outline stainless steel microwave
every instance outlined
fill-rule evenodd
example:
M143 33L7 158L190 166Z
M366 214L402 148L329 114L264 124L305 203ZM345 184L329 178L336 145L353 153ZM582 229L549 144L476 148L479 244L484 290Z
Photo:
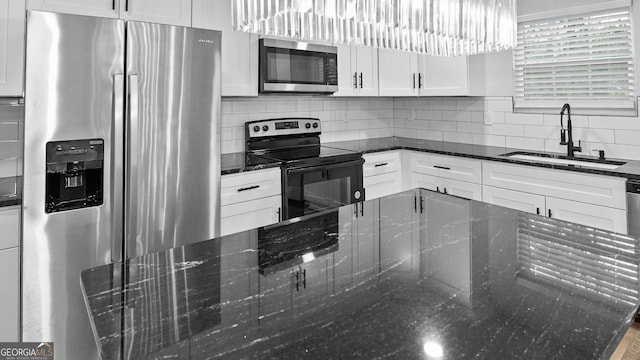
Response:
M305 93L332 93L338 90L337 47L270 39L261 39L259 43L259 92L264 93L298 92Z

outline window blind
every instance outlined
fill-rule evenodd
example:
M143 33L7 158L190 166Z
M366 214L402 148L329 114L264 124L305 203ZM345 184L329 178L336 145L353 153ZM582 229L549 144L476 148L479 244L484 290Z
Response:
M619 302L633 304L637 303L639 292L639 245L637 239L619 234L613 234L598 229L551 219L542 220L536 215L525 213L519 214L517 238L519 274L532 281L536 280L570 289L586 296L595 296L612 300L612 304Z
M555 112L565 103L570 103L577 114L583 109L587 109L586 113L594 113L593 109L601 109L605 115L613 111L636 113L636 96L633 51L633 41L630 5L616 8L600 10L577 15L556 16L552 18L523 21L518 22L517 39L517 46L514 52L515 80L515 110L549 108Z

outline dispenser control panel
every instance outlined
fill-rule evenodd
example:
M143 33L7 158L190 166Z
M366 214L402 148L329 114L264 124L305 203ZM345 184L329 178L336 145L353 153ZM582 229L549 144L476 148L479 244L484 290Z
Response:
M45 202L45 212L50 213L102 205L103 201L104 169L104 139L84 139L76 140L49 142L46 145L46 179Z

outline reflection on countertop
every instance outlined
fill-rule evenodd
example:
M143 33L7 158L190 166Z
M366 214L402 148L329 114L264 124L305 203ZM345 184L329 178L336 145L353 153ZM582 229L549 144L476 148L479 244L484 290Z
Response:
M484 358L491 359L579 359L608 358L632 320L638 306L640 244L636 238L421 189L406 192L215 239L84 271L82 283L102 359L215 358L400 358L405 359L426 358L441 351L444 359Z

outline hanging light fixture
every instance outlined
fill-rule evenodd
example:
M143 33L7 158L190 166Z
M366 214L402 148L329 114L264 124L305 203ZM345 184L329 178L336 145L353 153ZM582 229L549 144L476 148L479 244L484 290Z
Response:
M469 55L514 48L516 40L516 0L233 0L233 25L235 30L306 41L316 41L360 45L401 50L443 56Z

